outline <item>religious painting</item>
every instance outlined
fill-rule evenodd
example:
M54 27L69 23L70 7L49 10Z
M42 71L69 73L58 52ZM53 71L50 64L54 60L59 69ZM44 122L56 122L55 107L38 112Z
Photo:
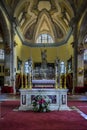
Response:
M55 100L57 99L56 96L57 95L48 95L48 96L51 100L52 105L53 104L56 104L57 101Z
M51 104L56 104L57 101L56 98L57 100L56 95L46 95L50 98L48 99L51 99ZM34 99L35 95L31 95L31 103L33 99ZM39 96L38 94L37 96ZM45 96L44 94L43 96Z

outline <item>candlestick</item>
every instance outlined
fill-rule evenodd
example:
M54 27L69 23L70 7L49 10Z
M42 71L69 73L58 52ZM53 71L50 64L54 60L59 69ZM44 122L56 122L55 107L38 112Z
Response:
M31 72L30 75L30 79L29 88L32 89L32 85L31 76Z
M27 80L27 76L25 74L25 86L26 90L28 87Z
M22 81L22 86L20 87L24 88L23 81L23 65L21 65L21 81L22 79L21 83Z

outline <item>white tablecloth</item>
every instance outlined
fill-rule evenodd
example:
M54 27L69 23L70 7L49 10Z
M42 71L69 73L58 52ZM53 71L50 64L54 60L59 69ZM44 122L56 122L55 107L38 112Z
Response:
M32 80L32 83L35 84L55 84L55 80L41 79L43 80Z

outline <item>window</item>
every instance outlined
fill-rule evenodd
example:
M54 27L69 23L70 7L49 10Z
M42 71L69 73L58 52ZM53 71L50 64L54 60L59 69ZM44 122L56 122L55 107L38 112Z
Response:
M31 73L32 71L32 60L30 59L26 61L24 65L24 69L25 73Z
M25 73L29 73L29 64L27 60L25 63L24 69L25 71Z
M60 68L61 68L60 72L61 74L66 73L66 70L64 62L62 61L60 64Z
M84 53L84 60L87 60L87 50L85 50Z
M87 43L87 38L86 36L85 43Z
M53 39L52 38L49 34L43 34L39 35L39 36L36 41L36 43L54 43Z
M4 60L4 50L2 49L0 49L0 60Z

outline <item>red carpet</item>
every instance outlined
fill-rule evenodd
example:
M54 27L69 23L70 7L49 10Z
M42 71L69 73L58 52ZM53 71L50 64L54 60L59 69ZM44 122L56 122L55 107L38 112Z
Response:
M17 111L13 111L13 108L17 108L15 107L19 106L19 102L17 101L7 101L9 102L4 102L1 104L2 108L2 114L4 118L5 119L0 119L0 130L87 130L87 120L85 120L82 116L81 118L80 114L75 111L53 111L46 113L37 113L30 111L25 112ZM74 106L79 104L80 105L84 104L84 106L86 105L82 102L68 102L69 106Z
M85 101L72 101L68 103L68 106L75 106L81 111L86 114L87 114L87 102Z
M12 110L18 106L19 106L20 102L18 101L5 101L1 102L1 109L0 107L1 115L2 117L6 115L7 113L12 111Z
M85 106L77 106L78 109L84 113L87 114L87 105Z
M71 101L73 102L69 102L70 107L71 106L75 106L81 111L86 114L87 114L87 102L86 101L80 102L82 101L75 102L77 101Z

